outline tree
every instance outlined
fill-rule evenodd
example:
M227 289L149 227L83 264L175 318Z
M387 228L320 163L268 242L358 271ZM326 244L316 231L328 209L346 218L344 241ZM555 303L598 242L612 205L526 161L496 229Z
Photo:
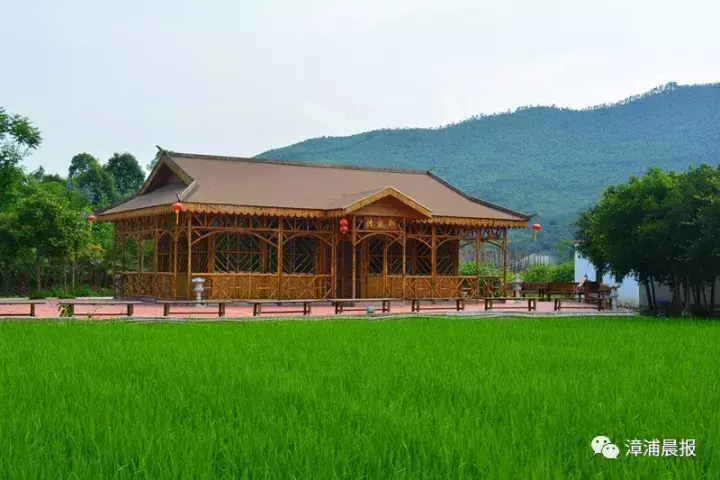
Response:
M720 249L716 246L720 228L720 168L704 165L681 174L651 168L643 177L630 179L627 184L607 188L599 203L582 214L577 223L579 229L576 236L581 254L605 270L620 278L631 274L644 286L651 309L656 307L655 286L658 282L669 286L673 292L672 308L676 310L689 309L691 295L696 307L709 304L714 305L714 284L720 273ZM712 285L709 303L704 289L707 284Z
M19 164L30 152L38 148L42 140L39 129L32 124L27 118L16 114L8 114L4 108L0 106L0 209L4 201L14 202L13 198L5 198L16 190L22 180L23 174Z
M146 166L146 169L150 172L154 169L164 151L159 147L158 146L158 150L155 155Z
M98 159L87 153L76 154L71 161L68 178L75 189L82 193L89 203L95 208L104 207L118 200L119 196L115 184L115 180L111 172L104 168L100 163Z
M145 177L145 173L133 155L126 152L121 154L115 153L109 160L105 168L111 173L115 180L116 190L120 197L128 196L137 192L143 184Z
M0 107L0 163L7 165L17 166L31 151L39 147L42 140L39 129L32 124L27 118L16 114L8 114L4 107Z
M40 182L55 182L63 184L65 183L65 179L57 174L46 174L44 167L40 166L34 171L29 174L35 181Z
M68 172L68 178L73 180L88 172L91 168L92 165L99 164L98 159L86 152L74 155L71 161Z
M573 241L569 239L564 239L556 242L554 246L554 250L557 257L560 262L569 261L574 259L574 248Z
M62 185L53 182L39 183L31 181L26 188L22 199L14 213L15 227L18 242L34 251L36 283L38 289L42 289L42 270L44 262L50 258L67 255L70 251L77 236L87 228L81 213L70 208L70 204Z
M606 189L599 203L582 214L577 223L580 228L576 236L580 253L604 273L610 271L617 279L632 275L645 287L650 306L654 308L654 280L665 281L669 276L667 259L676 257L671 231L663 220L667 215L667 201L677 185L677 174L666 173L658 169L650 169L642 178L632 177L628 184L613 186Z

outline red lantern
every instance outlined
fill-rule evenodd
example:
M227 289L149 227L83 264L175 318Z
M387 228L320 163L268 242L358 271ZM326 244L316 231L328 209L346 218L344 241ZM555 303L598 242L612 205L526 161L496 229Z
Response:
M92 229L93 222L95 222L97 218L94 214L91 214L87 216L86 220Z
M179 220L179 213L183 210L183 206L180 202L176 202L172 205L172 209L175 213L176 224L178 224Z
M537 234L541 229L542 228L541 225L536 223L537 224L533 224L532 227L534 233L533 235L533 239L536 240L537 238Z
M340 229L340 233L343 234L347 234L348 230L348 227L346 226L341 226Z
M348 225L348 221L344 218L340 220L340 226L343 227L347 227Z

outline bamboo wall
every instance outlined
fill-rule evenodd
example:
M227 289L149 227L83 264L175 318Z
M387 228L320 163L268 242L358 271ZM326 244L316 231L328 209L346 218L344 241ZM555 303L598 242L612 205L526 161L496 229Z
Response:
M493 228L433 225L404 218L380 217L349 217L350 231L344 235L339 232L339 219L314 219L187 213L182 213L176 223L173 215L135 218L115 221L115 263L118 297L195 298L190 279L201 276L205 281L203 297L210 299L324 299L344 297L353 298L476 298L504 294L504 284L499 277L460 276L460 249L481 252L483 245L492 244L505 253L507 249L507 228Z

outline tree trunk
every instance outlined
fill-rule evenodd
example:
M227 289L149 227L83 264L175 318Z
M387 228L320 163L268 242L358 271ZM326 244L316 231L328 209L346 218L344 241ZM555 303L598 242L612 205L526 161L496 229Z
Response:
M42 288L41 270L42 268L42 258L40 254L41 253L36 253L36 266L35 264L36 272L36 286L37 290L41 290Z
M681 300L681 284L679 275L677 273L673 273L672 278L672 288L673 292L672 301L672 310L679 313L682 309Z
M684 299L683 311L687 313L689 313L690 301L690 292L691 288L689 279L686 275L684 278L683 284L684 288L684 296L683 301Z
M73 254L71 273L71 287L73 292L72 295L74 295L75 289L75 285L76 267L77 255L75 251Z
M647 280L643 281L646 291L646 296L648 301L648 305L652 313L656 312L652 297L649 281L646 279Z
M651 287L652 297L653 310L657 310L657 300L656 295L654 278L650 276L649 282Z
M9 295L10 291L10 279L11 275L10 273L10 269L3 269L3 294L8 295Z
M717 277L712 277L711 282L710 300L710 304L709 306L711 310L711 312L714 310L715 306L715 289L716 285Z

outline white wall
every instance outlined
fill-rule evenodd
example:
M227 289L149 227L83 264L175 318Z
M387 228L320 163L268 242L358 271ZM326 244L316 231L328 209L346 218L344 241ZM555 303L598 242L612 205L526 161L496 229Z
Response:
M631 304L636 306L640 304L640 287L633 277L626 277L620 284L618 291L618 302ZM586 274L590 281L595 281L596 269L589 261L583 258L582 259L576 251L575 256L574 281L580 282ZM613 285L617 283L614 277L610 275L605 275L602 280L605 285Z

